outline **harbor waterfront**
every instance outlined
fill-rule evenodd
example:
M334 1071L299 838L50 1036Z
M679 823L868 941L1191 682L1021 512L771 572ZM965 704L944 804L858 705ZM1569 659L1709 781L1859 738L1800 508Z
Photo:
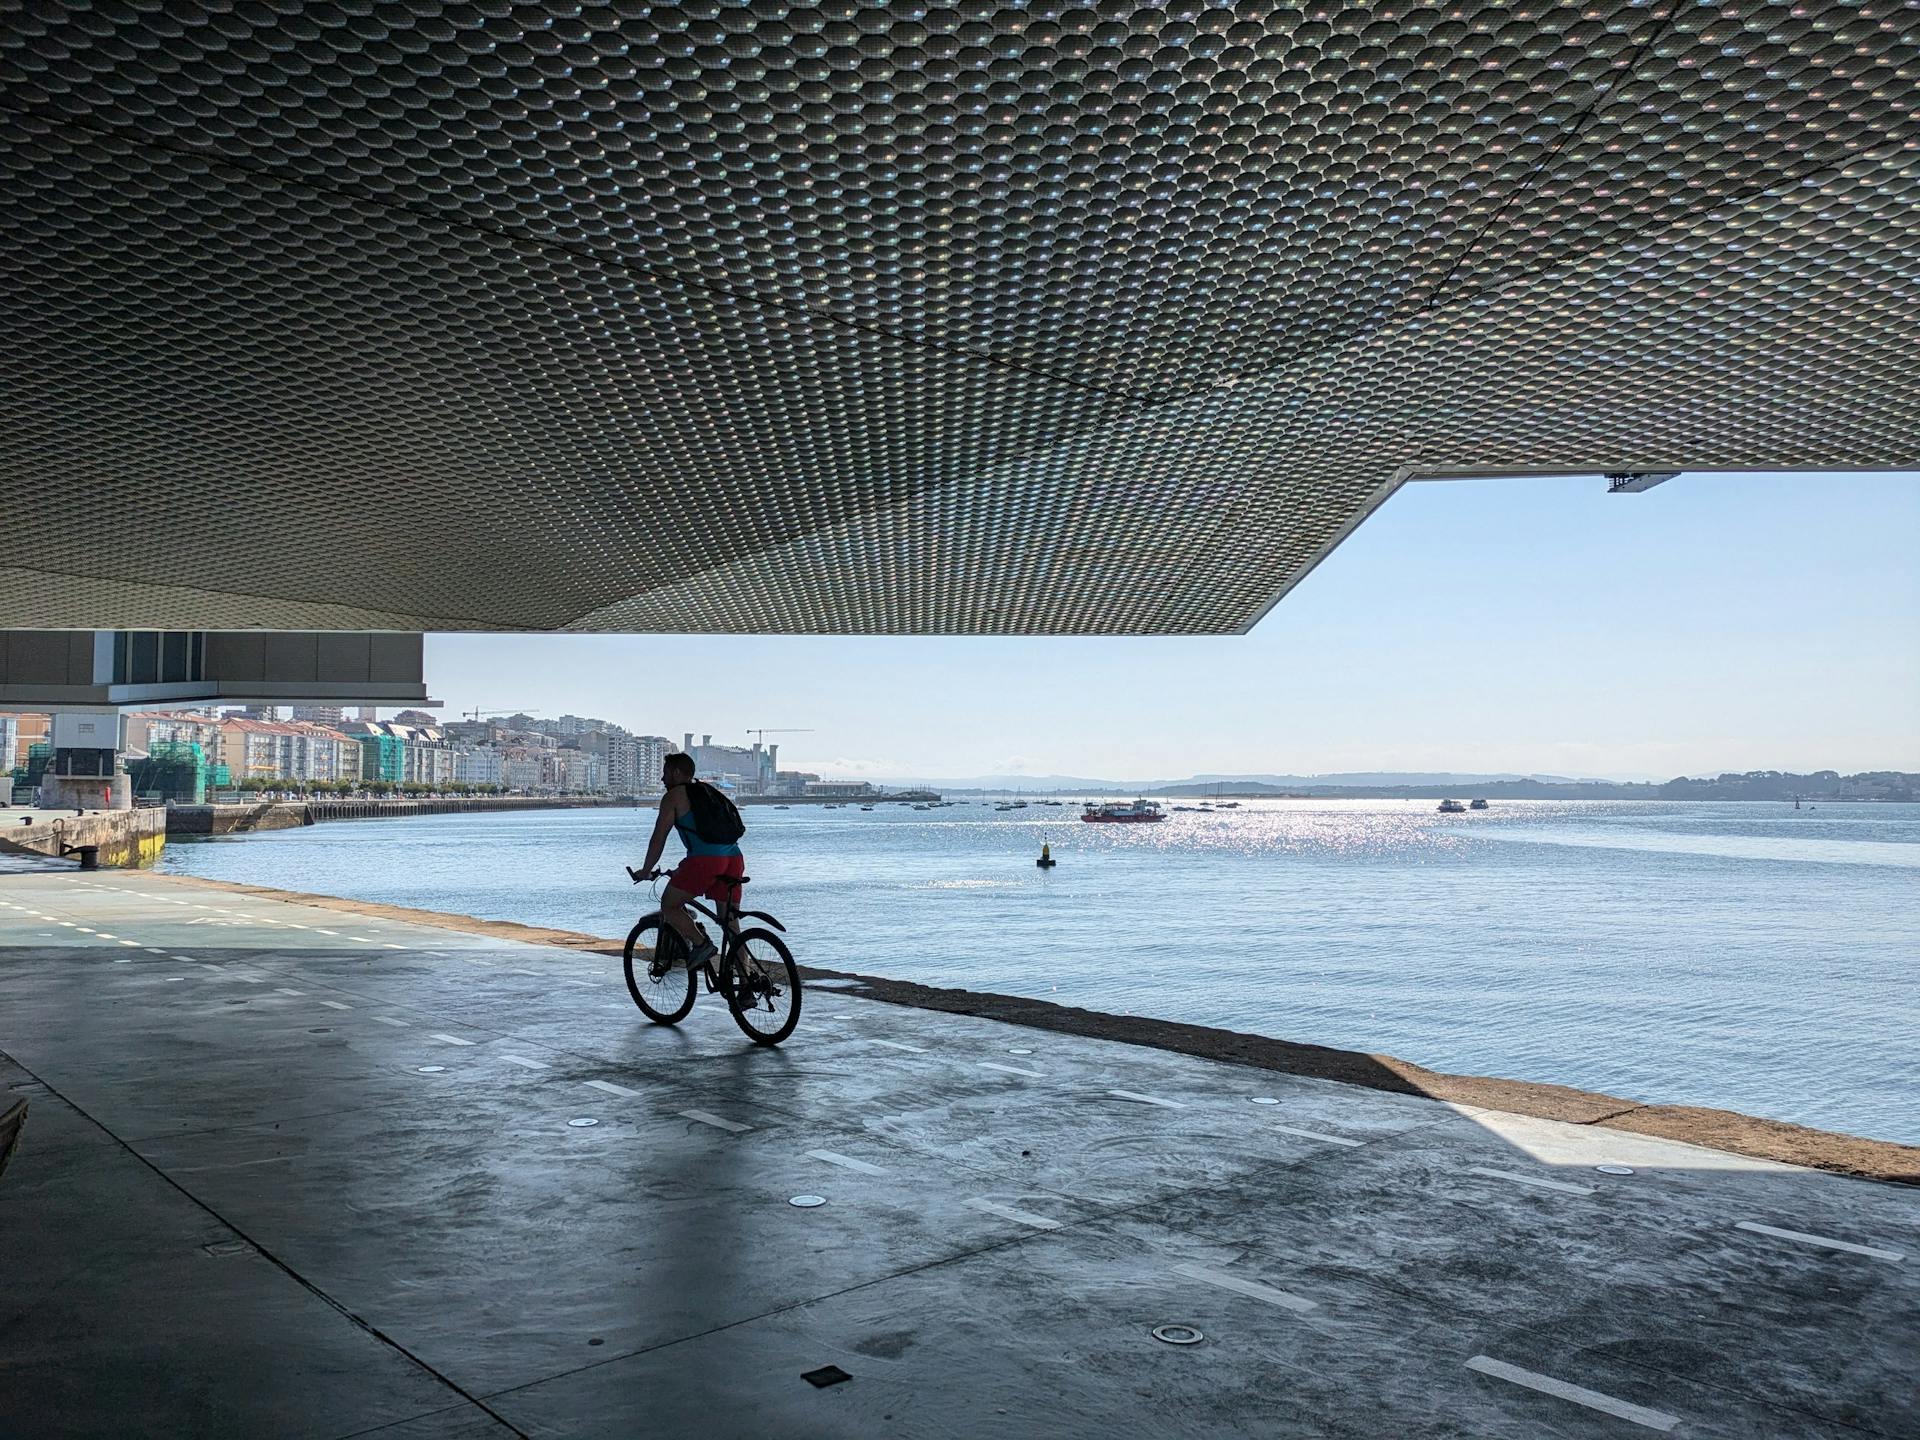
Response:
M751 810L746 843L755 898L785 919L802 963L1398 1055L1427 1067L1580 1086L1651 1102L1709 1106L1881 1139L1920 1142L1920 1066L1910 1042L1920 1023L1911 896L1920 860L1920 806L1514 802L1463 815L1438 815L1432 801L1249 801L1232 810L1187 810L1153 826L1079 825L1076 802L1004 811L983 800L922 812L903 806ZM619 937L652 899L621 873L643 850L650 811L593 810L355 822L168 846L161 870ZM1059 865L1035 866L1044 842Z

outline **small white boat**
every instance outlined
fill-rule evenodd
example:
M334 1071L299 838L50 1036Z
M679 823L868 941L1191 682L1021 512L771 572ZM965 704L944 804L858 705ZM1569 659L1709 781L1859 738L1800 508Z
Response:
M1438 813L1454 814L1459 813L1466 813L1467 808L1465 804L1456 799L1443 799L1438 808Z

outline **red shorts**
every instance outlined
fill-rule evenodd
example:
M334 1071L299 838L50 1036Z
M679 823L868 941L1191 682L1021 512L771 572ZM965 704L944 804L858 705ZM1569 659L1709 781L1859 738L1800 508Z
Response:
M682 860L669 877L669 885L687 895L714 900L738 899L739 887L720 884L722 877L737 877L745 874L744 857L740 855L689 856Z

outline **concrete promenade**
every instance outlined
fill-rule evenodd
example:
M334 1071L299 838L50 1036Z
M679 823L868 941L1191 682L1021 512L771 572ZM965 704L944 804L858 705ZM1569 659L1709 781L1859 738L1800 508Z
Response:
M675 1031L648 1026L625 995L617 959L127 873L85 874L29 860L0 873L0 1107L20 1093L32 1104L21 1148L0 1182L0 1437L164 1435L462 1440L514 1436L869 1436L1815 1437L1920 1436L1920 1189L1835 1176L1678 1143L810 989L797 1036L778 1053L751 1048L714 998ZM830 1365L851 1377L820 1388L802 1377Z

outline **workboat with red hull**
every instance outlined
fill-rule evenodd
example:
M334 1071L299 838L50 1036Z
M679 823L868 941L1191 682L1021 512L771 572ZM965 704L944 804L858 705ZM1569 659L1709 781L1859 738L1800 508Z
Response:
M1128 805L1116 802L1102 804L1088 803L1081 817L1084 823L1151 823L1163 820L1167 817L1157 802L1137 800Z

